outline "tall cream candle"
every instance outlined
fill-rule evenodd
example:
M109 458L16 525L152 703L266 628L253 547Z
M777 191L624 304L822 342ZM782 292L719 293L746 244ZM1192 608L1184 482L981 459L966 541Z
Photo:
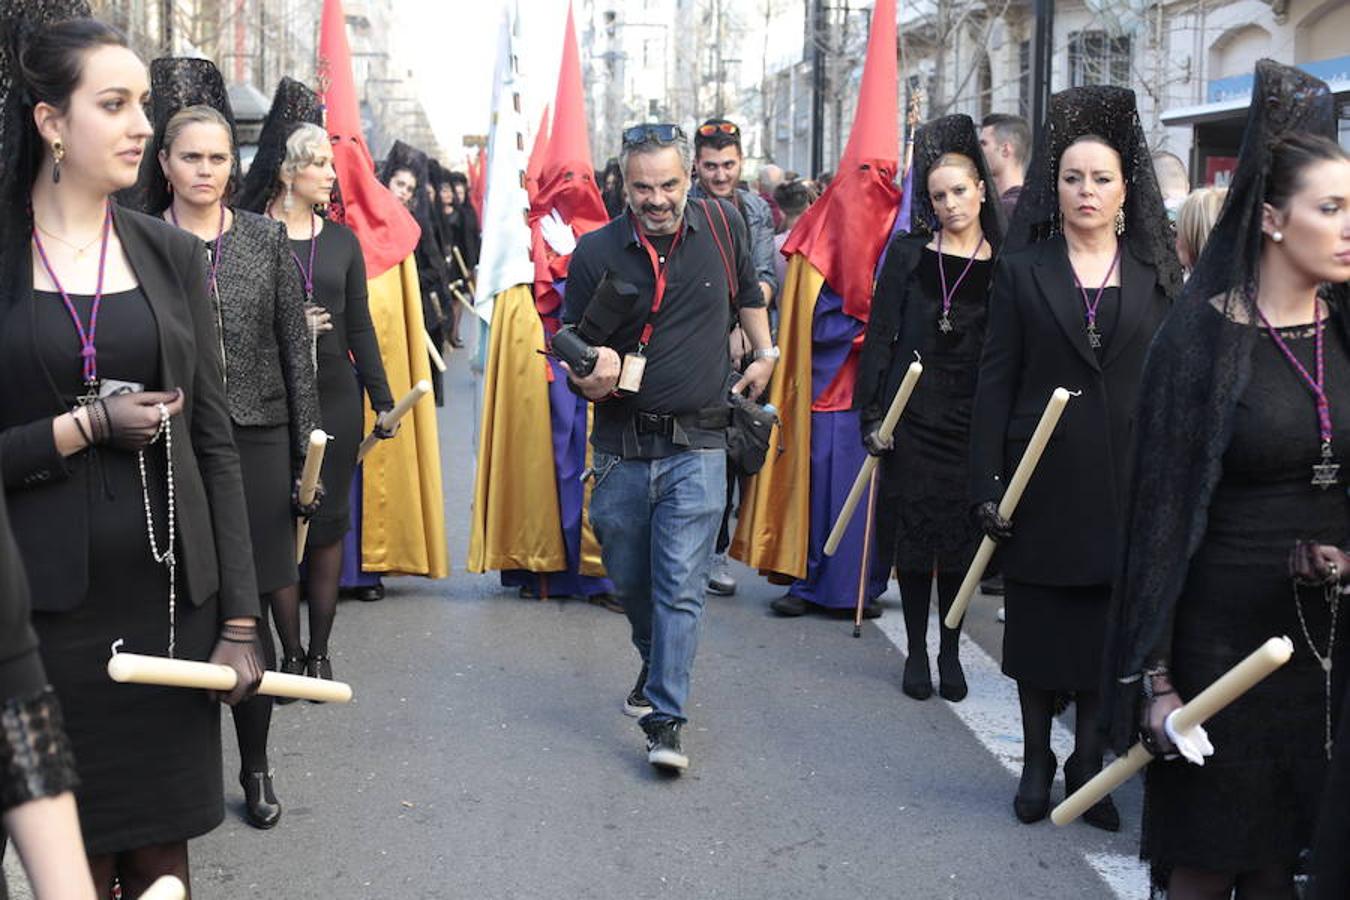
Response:
M386 428L393 428L413 407L418 401L431 392L432 388L429 382L425 380L421 380L414 385L397 403L394 408L382 414L377 421ZM358 462L364 459L379 440L372 431L362 442L358 451Z
M316 493L328 437L326 433L320 429L315 429L311 433L302 472L299 499L302 506L313 503ZM302 517L297 519L296 530L296 554L297 564L303 560L309 527L309 521Z

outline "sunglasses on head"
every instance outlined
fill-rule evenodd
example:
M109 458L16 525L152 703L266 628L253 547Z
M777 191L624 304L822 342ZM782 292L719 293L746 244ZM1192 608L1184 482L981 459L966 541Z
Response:
M639 145L650 142L667 143L673 143L684 139L685 135L682 129L678 125L666 123L644 124L630 127L624 130L622 134L623 146L627 147Z
M723 122L719 123L705 123L698 128L698 135L704 137L711 137L719 133L731 136L739 136L740 130L738 126L730 122Z

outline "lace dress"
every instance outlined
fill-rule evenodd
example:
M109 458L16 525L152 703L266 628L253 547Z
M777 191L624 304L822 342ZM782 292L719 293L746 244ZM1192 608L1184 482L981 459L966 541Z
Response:
M895 567L901 573L930 573L935 561L942 572L961 570L968 566L980 536L969 515L967 472L970 422L986 320L992 261L977 259L957 289L949 315L953 330L944 334L937 328L941 312L941 290L937 252L924 248L915 273L918 289L909 299L901 332L927 335L921 350L924 372L894 433L895 449L886 459L885 495L896 511ZM944 253L943 263L949 287L957 280L969 260ZM892 366L907 367L912 359L895 359ZM919 328L913 331L909 320L919 318Z
M1170 666L1182 699L1192 697L1270 637L1285 634L1295 642L1292 660L1205 726L1217 751L1201 769L1181 761L1157 762L1147 769L1142 856L1153 864L1156 886L1164 890L1169 869L1177 865L1224 871L1244 871L1275 864L1292 865L1310 841L1326 768L1326 694L1323 670L1310 651L1295 604L1286 559L1296 540L1305 539L1345 547L1350 536L1350 508L1344 483L1325 491L1310 484L1312 466L1321 456L1313 397L1264 330L1253 349L1251 380L1239 400L1221 477L1210 504L1206 535L1192 561L1185 589L1177 603ZM1334 445L1341 463L1350 463L1350 356L1338 328L1329 320L1326 329L1326 379L1335 429ZM1326 652L1331 622L1330 608L1322 588L1299 590L1304 620L1320 654ZM1310 372L1315 371L1312 327L1281 330L1294 354ZM1333 671L1339 675L1350 662L1343 611L1337 622ZM1330 709L1340 710L1341 677L1336 678Z

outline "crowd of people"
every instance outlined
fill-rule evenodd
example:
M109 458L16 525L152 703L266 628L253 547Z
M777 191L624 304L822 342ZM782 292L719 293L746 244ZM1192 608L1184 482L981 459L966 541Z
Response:
M1262 60L1232 183L1192 191L1181 160L1148 145L1129 89L1095 85L1054 94L1039 141L1017 115L948 115L917 124L900 152L892 14L874 27L853 131L835 174L806 179L768 163L747 183L741 129L730 119L632 125L602 171L591 166L571 23L554 119L527 173L534 281L492 311L485 410L521 405L525 417L483 426L471 566L529 597L583 596L627 618L641 666L622 710L639 721L653 767L678 774L691 764L683 742L705 596L735 595L734 557L787 590L769 604L776 617L884 614L879 598L895 578L908 639L901 690L920 702L936 693L927 642L934 597L939 618L936 694L954 704L969 695L952 608L982 540L994 540L1005 597L1002 666L1020 696L1024 764L1011 807L1021 823L1045 819L1059 762L1050 749L1053 718L1073 706L1074 750L1061 767L1071 794L1138 739L1161 761L1147 770L1142 845L1156 892L1173 898L1292 897L1296 875L1311 874L1317 898L1346 895L1350 741L1337 739L1347 703L1342 579L1350 580L1350 504L1339 458L1350 438L1350 220L1350 156L1338 142L1328 86L1300 71ZM434 417L392 413L423 379L445 400L434 358L463 344L483 235L468 179L401 140L375 165L340 70L325 97L283 78L245 173L223 77L207 59L144 60L76 0L0 4L0 474L0 773L5 825L39 898L137 897L164 874L188 882L188 842L222 822L220 702L233 712L247 822L267 830L283 817L267 743L275 700L256 693L265 670L333 681L331 639L341 592L378 600L382 574L447 574ZM1293 660L1204 727L1176 728L1176 710L1273 634L1293 637ZM235 672L235 688L219 692L111 682L104 666L117 650L223 664ZM1056 388L1074 395L1012 517L1000 503ZM486 499L493 481L533 485L521 538ZM879 464L860 512L836 525L854 476L870 454ZM915 359L924 367L896 428L886 415ZM1121 817L1108 796L1085 812L1088 825L1118 831ZM315 433L328 440L314 494L302 477Z

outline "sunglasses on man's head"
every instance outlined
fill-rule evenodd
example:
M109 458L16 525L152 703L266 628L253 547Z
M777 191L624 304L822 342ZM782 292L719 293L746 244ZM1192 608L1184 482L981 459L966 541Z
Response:
M685 135L682 129L677 124L661 123L655 124L644 124L630 127L624 130L622 137L623 146L627 147L639 145L653 141L661 143L673 143L684 139Z
M731 136L739 136L741 130L734 123L728 122L723 122L719 123L705 123L698 128L698 135L704 137L711 137L719 133Z

